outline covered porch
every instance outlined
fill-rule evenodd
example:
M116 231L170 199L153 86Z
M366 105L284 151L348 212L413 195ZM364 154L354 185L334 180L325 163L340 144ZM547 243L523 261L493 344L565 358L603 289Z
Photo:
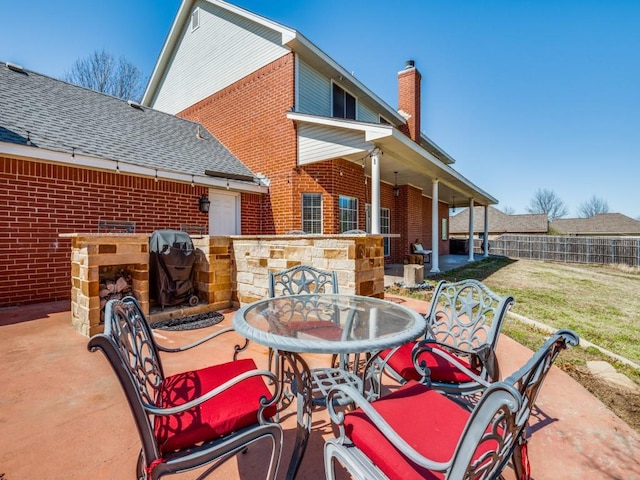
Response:
M306 114L297 112L288 112L287 117L298 125L298 165L303 167L330 160L340 158L361 166L366 177L365 182L366 197L371 206L367 224L367 232L374 234L394 234L400 239L398 251L392 251L391 255L395 262L399 262L411 242L419 237L435 257L428 268L433 274L440 271L440 255L449 254L449 209L464 207L485 206L497 204L498 200L483 190L452 168L454 160L432 141L422 134L418 143L390 125ZM381 207L386 207L392 211L391 229L387 232L382 230ZM488 238L489 216L485 215L484 238ZM469 238L474 238L472 214L470 220ZM488 245L485 241L483 252L488 254Z

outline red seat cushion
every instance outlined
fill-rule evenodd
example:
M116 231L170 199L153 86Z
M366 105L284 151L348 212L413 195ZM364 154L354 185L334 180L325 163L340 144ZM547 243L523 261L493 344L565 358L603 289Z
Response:
M450 383L462 383L472 381L468 375L460 371L459 369L443 358L430 352L423 352L419 357L420 361L424 360L429 368L431 380L435 382ZM414 366L412 359L412 351L415 343L409 343L400 347L388 360L388 365L406 380L420 380L421 376ZM478 369L473 369L467 361L458 357L461 364L473 371L479 373ZM381 358L385 359L392 350L387 350L381 353ZM443 350L445 349L433 345L432 348Z
M258 422L259 401L262 396L271 397L271 393L262 377L256 376L241 382L214 398L184 412L172 415L156 417L154 429L156 437L162 453L185 448L223 436ZM201 396L208 391L245 372L256 369L256 363L251 359L243 359L194 371L177 374L166 378L161 385L157 405L163 408L178 406ZM276 407L272 406L264 412L267 418L276 414Z
M410 381L396 391L371 404L375 409L404 440L418 452L433 461L445 462L451 459L464 428L470 416L470 412L440 393L415 381ZM433 472L413 463L400 453L358 408L357 409L345 416L345 433L360 450L391 479L411 480L428 479L443 479L441 472ZM483 442L472 457L476 459L498 445L491 442Z
M325 340L331 340L335 341L341 339L343 334L343 329L330 321L297 321L288 323L289 329L295 332L295 335L300 338L307 336L318 338Z

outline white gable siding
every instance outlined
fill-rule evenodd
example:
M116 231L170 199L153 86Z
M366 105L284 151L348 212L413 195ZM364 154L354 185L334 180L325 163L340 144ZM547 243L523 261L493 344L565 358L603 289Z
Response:
M332 116L332 104L331 93L332 87L331 80L320 73L304 61L298 58L298 91L298 102L296 110L297 112L329 117ZM357 119L364 122L379 123L379 114L358 100L357 105Z
M290 51L281 45L281 34L202 0L193 7L200 7L199 29L192 31L189 23L181 35L177 49L169 62L166 73L159 86L157 96L153 101L152 107L172 114L179 112L281 57Z
M371 149L372 145L364 140L364 132L359 132L347 131L338 128L314 125L309 125L301 124L298 129L299 155L299 163L302 165L318 161L347 156L352 154L365 152Z
M302 60L298 60L298 100L297 111L301 113L305 113L323 116L331 116L331 83L329 79L318 72Z

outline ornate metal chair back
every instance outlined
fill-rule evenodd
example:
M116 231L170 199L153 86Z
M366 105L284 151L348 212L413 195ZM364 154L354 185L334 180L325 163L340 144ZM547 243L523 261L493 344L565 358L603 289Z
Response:
M105 307L105 326L104 333L91 337L88 346L89 350L101 349L111 365L124 391L134 417L140 436L144 453L146 458L158 458L160 454L154 434L152 421L142 405L155 405L159 390L165 376L153 335L145 317L135 299L128 296L121 300L110 300Z
M492 471L501 472L511 458L517 478L528 478L526 452L526 430L537 396L550 369L559 353L569 346L576 346L579 342L578 334L570 330L559 330L546 341L528 362L502 382L493 383L485 391L473 412L472 417L482 416L485 410L492 410L484 404L493 402L493 397L500 397L497 391L507 389L517 402L517 409L508 408L510 401L499 408L488 423L482 420L469 420L467 431L463 435L463 440L457 450L453 468L447 478L485 478L484 473L490 464ZM485 445L494 445L495 459L490 459L494 454L474 458L473 453L479 449L486 449ZM472 431L476 421L481 429L483 425L487 426L483 432ZM466 466L464 475L457 464Z
M283 295L293 295L307 293L338 293L338 287L337 276L335 272L329 272L321 270L312 266L303 265L299 265L289 269L274 273L270 271L269 278L269 296L272 297Z

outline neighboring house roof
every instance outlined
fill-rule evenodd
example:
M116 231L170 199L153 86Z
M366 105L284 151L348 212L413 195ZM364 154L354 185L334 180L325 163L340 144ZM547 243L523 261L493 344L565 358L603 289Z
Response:
M358 103L382 115L396 127L407 124L405 118L381 99L359 80L296 30L221 0L183 0L154 68L142 101L143 105L153 105L174 113L181 111L243 78L254 70L290 52L328 79L339 79L340 86L358 99ZM299 135L313 134L303 140L314 143L316 158L307 160L301 159L300 164L322 161L332 158L362 159L376 147L381 147L388 159L381 163L381 180L392 183L396 178L402 184L410 184L433 196L433 179L439 179L439 200L449 204L453 198L473 198L481 205L496 204L497 200L449 166L455 160L421 132L419 144L400 137L390 129L379 129L381 125L359 120L329 119L317 113L293 110L286 116L299 124ZM350 134L356 130L363 132L360 136L351 135L337 146L350 153L337 155L335 148L336 130ZM207 21L193 30L192 17L196 7L207 12L209 16ZM168 85L173 81L181 85L173 91ZM221 55L220 41L228 42ZM212 58L207 62L199 62L200 57ZM181 47L189 51L179 57ZM223 19L216 23L210 18ZM396 169L400 175L394 178Z
M489 206L489 234L516 233L543 234L548 233L548 222L546 214L527 214L509 215L504 213L496 208ZM468 235L469 231L469 209L467 208L457 214L450 217L450 222L449 231L450 235ZM479 233L484 232L484 207L474 207L474 233Z
M252 181L255 175L200 124L187 120L55 79L34 72L0 64L0 102L2 110L0 117L0 152L10 152L34 158L62 158L71 163L81 163L80 158L92 160L97 168L114 168L113 161L124 172L152 175L157 169L159 177L178 179L190 181L193 174L205 183L205 171L214 172L219 176ZM175 174L182 174L182 178L176 178ZM56 157L53 152L63 153Z
M550 223L551 229L560 234L577 235L640 235L640 221L634 219L619 213L603 213L587 218L557 219Z

